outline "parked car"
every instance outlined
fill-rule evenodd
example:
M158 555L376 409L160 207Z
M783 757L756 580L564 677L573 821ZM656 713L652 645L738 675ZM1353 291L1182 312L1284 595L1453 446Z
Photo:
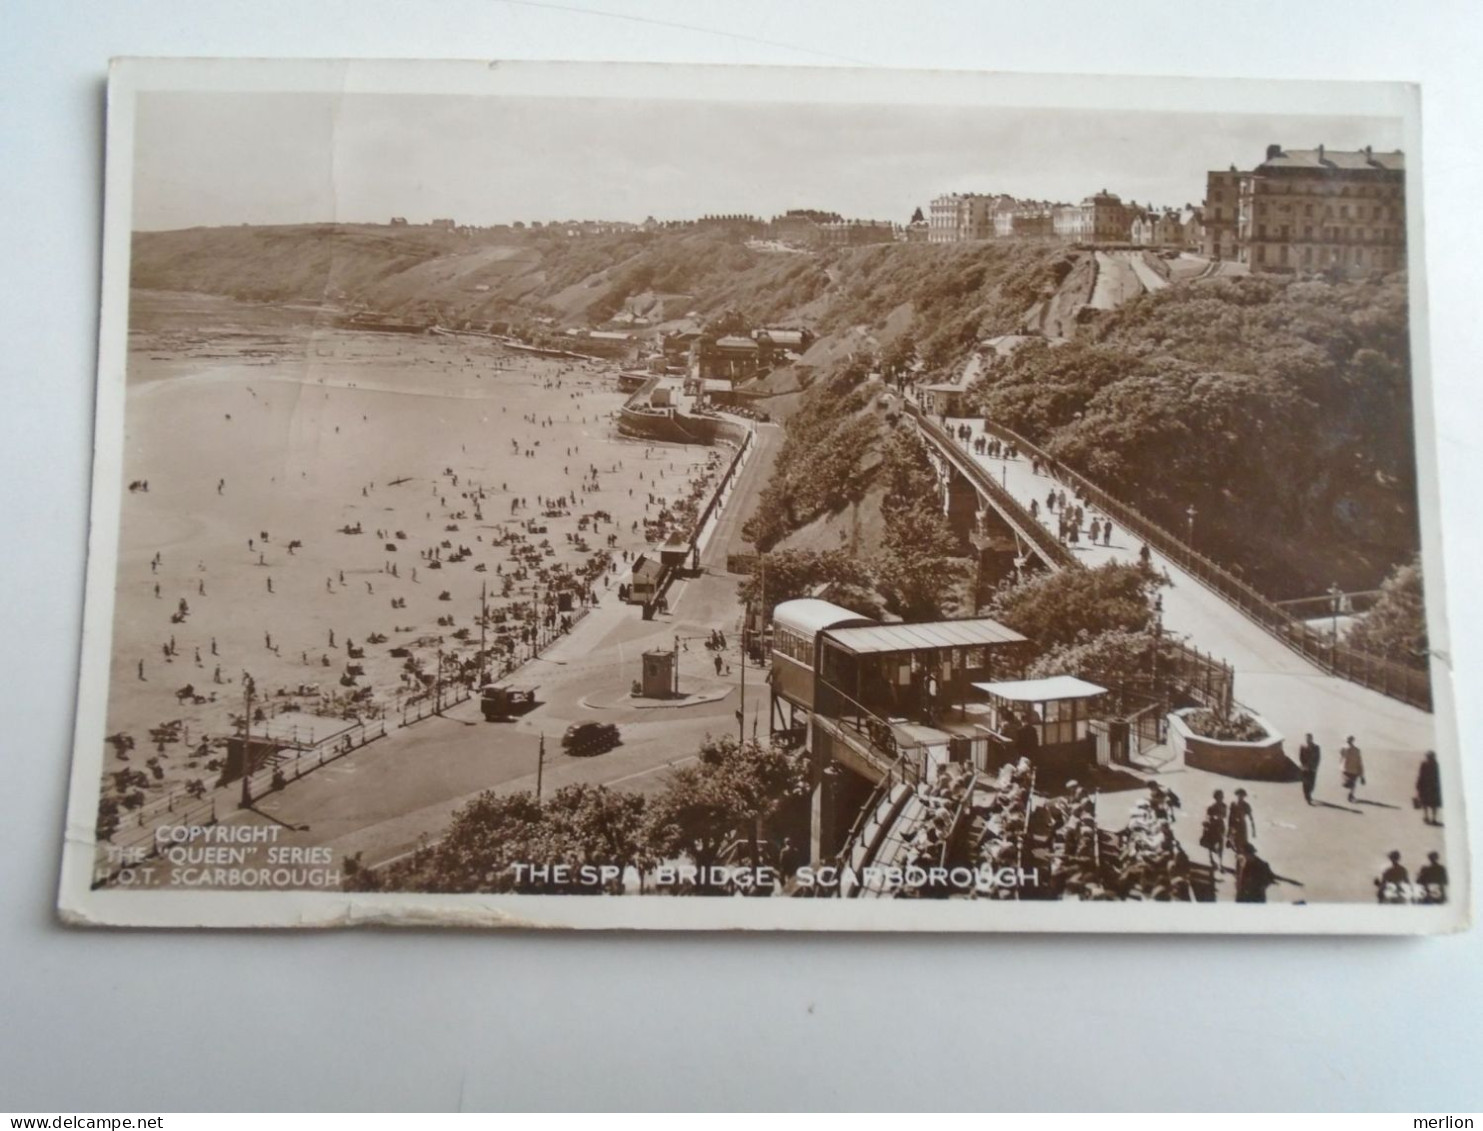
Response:
M622 742L618 726L611 723L583 722L571 724L562 737L562 747L569 754L576 757L585 757L600 754L615 747Z

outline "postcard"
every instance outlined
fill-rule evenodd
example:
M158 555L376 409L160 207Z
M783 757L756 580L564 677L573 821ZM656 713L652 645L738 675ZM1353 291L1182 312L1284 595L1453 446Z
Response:
M814 69L460 62L121 60L110 71L100 352L86 621L59 909L69 924L159 927L409 925L781 930L1441 933L1468 926L1468 859L1444 615L1422 254L1418 91L1411 86Z

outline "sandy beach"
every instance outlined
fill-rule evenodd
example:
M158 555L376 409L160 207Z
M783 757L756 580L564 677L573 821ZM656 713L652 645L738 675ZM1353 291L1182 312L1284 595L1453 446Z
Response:
M225 737L240 723L246 675L254 682L256 707L372 719L427 694L441 653L469 671L477 664L481 589L486 595L491 666L529 653L518 632L529 623L537 592L548 633L589 600L614 600L627 557L649 546L666 510L715 476L721 453L698 448L647 444L618 437L610 416L623 403L609 364L521 356L481 339L343 331L326 327L313 311L245 305L215 298L135 292L132 311L122 515L108 732L133 739L132 751L106 750L104 794L118 796L117 770L140 771L132 786L151 800L197 779L213 787ZM567 610L551 595L563 588L572 595Z

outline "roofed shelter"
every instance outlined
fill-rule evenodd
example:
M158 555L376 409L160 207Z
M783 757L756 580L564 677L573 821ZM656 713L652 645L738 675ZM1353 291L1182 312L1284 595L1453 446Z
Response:
M1090 764L1096 760L1097 748L1091 725L1096 715L1094 700L1107 692L1106 688L1071 675L1059 675L1047 678L975 683L974 687L985 696L992 710L995 730L1009 740L1016 754L1029 757L1038 764Z
M1019 671L1023 662L1025 637L990 618L969 618L910 624L884 624L828 628L820 634L815 668L818 677L817 706L818 713L840 717L872 715L889 720L899 719L933 725L955 712L963 717L976 682Z

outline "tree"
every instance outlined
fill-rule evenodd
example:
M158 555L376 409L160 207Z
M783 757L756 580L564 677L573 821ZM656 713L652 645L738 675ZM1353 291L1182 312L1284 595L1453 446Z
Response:
M768 823L788 801L805 795L809 782L807 755L752 741L740 743L730 737L708 738L699 751L699 762L673 770L662 793L649 806L649 841L656 855L668 857L683 855L703 869L716 865L726 845L739 836L748 839L753 866L760 864L760 842Z
M1031 342L989 367L975 391L978 410L1023 434L1171 530L1183 531L1188 506L1197 507L1200 550L1236 567L1261 588L1276 596L1314 592L1340 577L1366 586L1416 550L1414 451L1406 290L1402 277L1351 283L1256 276L1164 289L1099 315L1062 346ZM930 343L939 352L956 349L955 340ZM939 320L939 332L953 337L949 322Z
M1349 630L1344 641L1354 648L1412 665L1424 664L1429 651L1424 599L1423 573L1418 555L1410 561L1397 566L1382 584L1376 603Z
M882 468L886 489L881 505L885 526L883 548L875 566L880 588L892 610L908 620L937 620L959 604L958 591L967 574L966 564L959 557L960 547L942 512L938 479L915 432L901 430L891 434Z
M764 620L769 619L776 604L808 595L821 584L830 584L830 601L867 617L879 617L879 603L873 593L874 579L864 563L843 550L782 550L760 554L756 567L739 585L740 595L745 606L760 608Z
M1158 674L1172 671L1172 646L1169 638L1149 630L1135 631L1114 629L1096 634L1081 634L1073 641L1057 645L1041 653L1027 670L1027 678L1040 678L1068 674L1117 690L1152 680Z
M585 882L578 872L585 865L639 866L644 860L644 796L598 786L579 785L560 788L542 803L529 790L503 796L487 791L459 810L439 843L419 849L409 858L379 872L357 867L346 879L352 890L390 890L444 892L497 892L597 894L604 890L622 892L621 880L601 886ZM571 877L567 883L552 877L538 880L517 872L516 865L567 866Z
M908 371L917 357L917 350L914 337L909 332L896 337L883 351L880 360L882 374L887 379L893 379Z
M1043 655L1111 632L1146 633L1153 620L1152 593L1163 581L1142 567L1113 562L1094 569L1070 569L1036 576L1000 589L989 605L993 616L1030 639Z

